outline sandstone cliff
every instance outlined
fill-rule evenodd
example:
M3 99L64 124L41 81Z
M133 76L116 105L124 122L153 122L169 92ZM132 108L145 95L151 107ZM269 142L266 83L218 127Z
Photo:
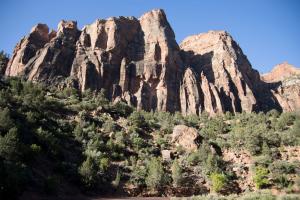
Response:
M199 111L205 111L211 113L222 113L226 111L235 112L239 112L243 111L250 112L254 110L257 102L254 93L254 84L259 78L258 74L252 67L240 48L228 33L221 31L210 31L210 32L202 34L191 36L185 39L180 45L184 55L185 65L193 68L194 74L196 80L195 85L198 85L197 89L193 90L194 96L200 96L200 98L194 100L196 104L200 104ZM188 112L197 113L197 108ZM191 82L187 87L194 87ZM183 82L187 83L188 81Z
M280 105L282 110L285 111L289 111L300 110L300 69L295 67L291 65L286 62L283 63L275 66L271 72L262 75L261 78L266 84L267 87L272 93Z
M212 115L227 112L249 112L261 110L269 110L273 108L288 110L294 110L299 102L299 94L291 89L270 87L270 83L265 83L268 78L260 80L260 74L252 68L250 63L238 45L226 31L211 31L207 33L187 37L179 46L176 41L174 33L163 10L154 10L145 14L138 19L134 17L114 17L104 20L97 20L92 24L85 26L82 30L78 30L76 22L72 21L61 21L58 26L57 31L52 31L44 24L39 24L32 29L29 35L23 38L17 45L5 73L8 76L21 76L28 80L64 87L75 87L82 91L89 89L96 91L104 88L110 101L123 101L139 109L165 111L180 111L184 114L199 114L206 112ZM289 94L287 97L280 93Z

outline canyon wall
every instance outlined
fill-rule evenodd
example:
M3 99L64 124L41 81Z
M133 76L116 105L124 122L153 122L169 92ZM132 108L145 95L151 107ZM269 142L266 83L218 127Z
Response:
M214 115L228 111L233 113L240 112L267 111L274 108L283 111L294 111L300 107L299 77L292 73L286 73L281 79L273 77L280 76L280 72L272 72L268 75L262 76L253 68L239 46L226 31L211 31L197 35L187 37L179 46L176 41L174 33L163 10L158 9L146 13L138 19L134 17L114 17L104 20L97 20L93 23L85 26L82 30L78 30L76 21L61 21L56 31L50 30L46 24L39 24L32 28L31 32L18 43L8 64L5 74L7 76L20 76L28 80L61 87L74 87L82 91L89 89L93 91L99 91L105 89L107 96L112 102L123 101L139 109L176 112L180 110L184 115L193 114L199 115L204 112ZM285 82L293 74L293 81Z

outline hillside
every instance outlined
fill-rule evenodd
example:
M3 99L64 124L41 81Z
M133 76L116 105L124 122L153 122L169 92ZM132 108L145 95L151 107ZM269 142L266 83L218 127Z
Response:
M95 94L88 90L82 94L73 89L58 90L54 87L45 87L13 78L1 80L0 105L0 149L1 199L12 199L21 195L21 199L39 199L44 197L57 199L71 197L77 198L91 195L102 196L134 196L138 195L147 196L187 196L215 192L223 194L242 194L247 191L256 191L262 188L272 190L274 194L299 192L300 119L298 115L291 113L281 114L274 110L266 114L244 113L233 115L229 113L211 118L206 115L190 115L185 117L178 113L137 111L123 103L110 104L103 92Z

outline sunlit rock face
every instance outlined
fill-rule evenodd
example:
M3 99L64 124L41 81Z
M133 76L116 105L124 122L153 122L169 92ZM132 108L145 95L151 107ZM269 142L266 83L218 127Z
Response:
M286 87L270 88L269 77L260 79L259 73L254 70L239 46L226 31L213 31L188 37L178 46L174 33L163 10L158 9L146 13L138 19L134 17L115 17L97 20L93 23L78 30L76 21L61 21L56 31L51 30L44 24L39 24L32 28L31 32L18 43L8 64L5 75L10 76L21 76L28 80L62 87L74 87L82 91L89 89L95 91L106 90L107 97L112 101L123 101L139 109L176 112L180 111L185 115L207 113L214 115L226 112L249 112L276 108L280 110L294 110L299 101L296 99L299 95L296 88L290 89ZM288 94L287 98L283 93Z
M250 112L254 110L257 102L254 93L253 83L258 77L257 72L253 70L245 55L229 34L224 31L209 31L211 32L187 37L180 45L185 58L186 65L191 66L197 74L196 77L199 83L199 94L203 94L203 89L206 95L201 95L203 98L199 101L205 102L201 107L202 110L211 113L222 113L226 111L235 112L239 112L243 111Z
M300 110L300 69L295 67L291 65L286 62L280 64L275 66L271 72L262 75L261 78L266 84L267 87L271 92L280 106L283 111L295 111Z

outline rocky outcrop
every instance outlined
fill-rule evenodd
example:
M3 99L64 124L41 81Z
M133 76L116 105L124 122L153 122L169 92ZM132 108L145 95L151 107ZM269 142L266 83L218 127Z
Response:
M239 46L226 31L213 31L188 37L178 46L174 33L163 10L158 9L146 13L138 19L134 17L113 17L106 19L97 20L93 23L84 27L81 31L77 29L77 24L73 21L61 21L58 26L57 31L52 31L44 24L39 24L32 29L29 35L23 38L17 45L5 71L6 76L21 76L26 79L60 87L74 87L82 91L89 89L95 91L106 90L107 97L113 102L123 101L139 109L163 111L181 111L184 115L193 114L199 115L205 111L211 115L227 112L249 112L261 110L269 110L273 108L285 110L293 110L298 102L298 94L295 88L291 89L286 87L273 89L266 80L273 79L267 76L261 81L258 72L254 70Z
M176 146L180 146L186 150L191 151L197 150L200 137L196 129L194 128L183 125L178 125L174 127L172 135L172 141Z
M49 30L47 26L43 24L39 24L33 28L29 36L22 39L15 49L14 54L8 65L6 72L6 76L14 76L21 75L28 80L45 82L46 83L51 84L63 82L70 74L71 68L75 53L75 46L80 32L77 28L77 23L73 21L65 22L67 21L61 21L58 26L57 32L52 31L48 33Z

